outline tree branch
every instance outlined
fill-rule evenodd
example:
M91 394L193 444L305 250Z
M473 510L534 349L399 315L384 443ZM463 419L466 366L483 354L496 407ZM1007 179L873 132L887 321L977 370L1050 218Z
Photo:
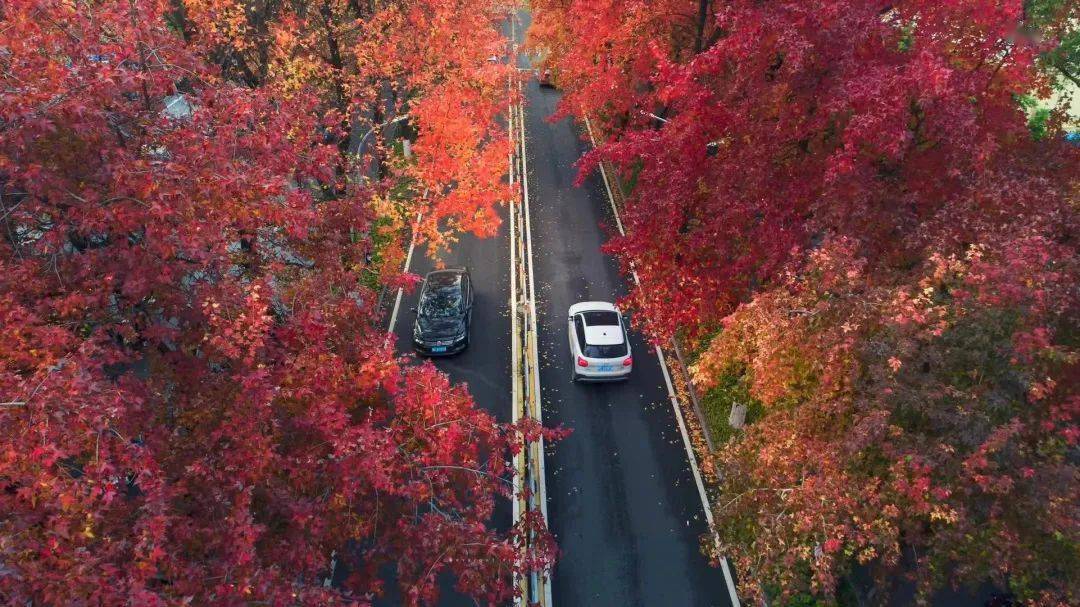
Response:
M1080 79L1075 75L1071 73L1064 67L1058 62L1056 60L1053 64L1056 69L1066 78L1079 88L1080 86Z
M435 469L452 469L470 472L500 481L508 485L513 486L513 484L510 480L497 476L491 474L485 471L463 466L451 465L431 465L420 468L425 471Z

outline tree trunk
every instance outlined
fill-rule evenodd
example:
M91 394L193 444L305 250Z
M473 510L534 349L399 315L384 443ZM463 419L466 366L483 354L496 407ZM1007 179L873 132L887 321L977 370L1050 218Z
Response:
M711 4L711 0L699 0L699 7L695 39L694 52L695 55L704 51L704 31L709 11Z

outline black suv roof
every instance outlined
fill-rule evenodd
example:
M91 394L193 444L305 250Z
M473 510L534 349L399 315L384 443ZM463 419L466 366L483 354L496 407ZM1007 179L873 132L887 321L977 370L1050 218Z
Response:
M460 281L462 276L468 273L466 269L446 269L433 271L427 274L426 281L433 286L450 286L456 284Z

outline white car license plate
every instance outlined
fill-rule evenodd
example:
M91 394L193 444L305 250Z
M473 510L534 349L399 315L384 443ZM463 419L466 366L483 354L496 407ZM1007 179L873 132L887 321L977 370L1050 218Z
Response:
M599 365L598 367L598 371L603 372L609 372L614 371L614 366L610 365Z

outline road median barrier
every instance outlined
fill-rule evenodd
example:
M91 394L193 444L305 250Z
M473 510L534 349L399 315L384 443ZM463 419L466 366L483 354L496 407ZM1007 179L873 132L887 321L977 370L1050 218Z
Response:
M536 318L535 289L532 260L531 223L529 216L528 172L524 133L524 109L517 103L511 110L510 128L513 151L511 161L511 183L515 188L516 198L511 204L510 214L511 254L511 301L513 397L513 422L526 418L542 424L538 345L538 326ZM515 523L526 511L540 511L546 525L548 520L544 458L544 439L542 435L526 444L515 458L517 479L514 513ZM551 607L551 571L534 571L516 582L523 595L518 604ZM532 551L534 537L530 534L521 550Z

